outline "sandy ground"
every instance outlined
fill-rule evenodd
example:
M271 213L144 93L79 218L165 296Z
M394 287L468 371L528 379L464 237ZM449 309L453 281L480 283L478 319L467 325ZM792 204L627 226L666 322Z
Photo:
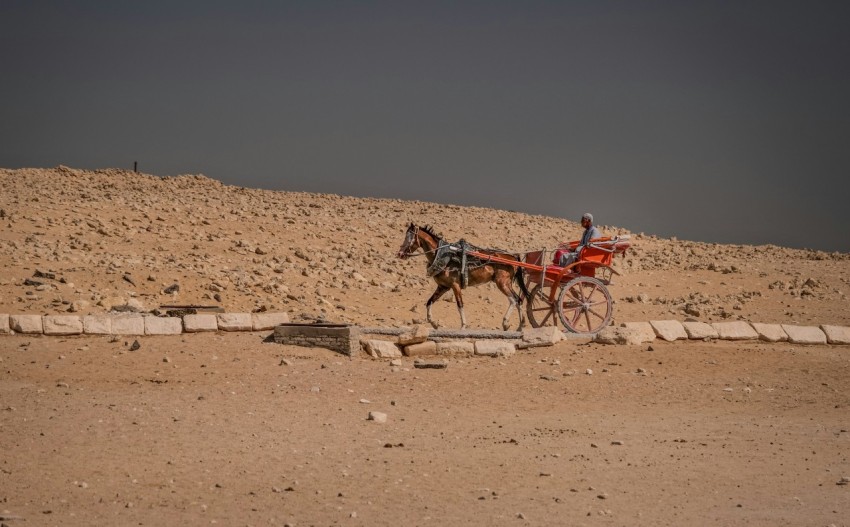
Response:
M714 342L656 343L636 347L570 343L524 351L503 359L451 358L447 370L417 370L408 358L399 366L361 356L351 359L332 352L263 342L268 332L137 338L142 348L130 352L131 338L0 335L0 522L8 526L66 525L850 525L850 485L838 485L850 472L850 346ZM532 250L580 235L575 222L509 212L423 203L239 189L201 177L161 178L112 170L89 172L63 168L0 171L0 313L102 313L124 304L148 311L168 303L218 304L229 311L286 310L293 319L399 326L421 321L433 284L424 275L423 261L394 259L407 223L434 224L452 241L463 237L479 245ZM662 318L849 325L850 255L767 246L730 246L662 239L603 224L603 232L631 234L635 247L617 266L622 273L613 287L616 322ZM498 328L506 303L493 286L465 290L467 316L473 327ZM433 311L447 327L457 326L457 313L449 295ZM370 410L388 414L386 424L366 419Z

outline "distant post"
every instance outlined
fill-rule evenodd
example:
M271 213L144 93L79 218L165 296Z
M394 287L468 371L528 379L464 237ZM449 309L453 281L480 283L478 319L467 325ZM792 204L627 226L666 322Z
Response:
M134 172L138 173L137 166L137 161L134 161Z

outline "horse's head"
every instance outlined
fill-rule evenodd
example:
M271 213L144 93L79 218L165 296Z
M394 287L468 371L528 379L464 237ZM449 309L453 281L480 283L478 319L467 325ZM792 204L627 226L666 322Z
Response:
M398 258L405 259L413 255L413 253L421 247L420 241L418 235L419 231L419 227L411 223L407 230L403 241L397 255Z

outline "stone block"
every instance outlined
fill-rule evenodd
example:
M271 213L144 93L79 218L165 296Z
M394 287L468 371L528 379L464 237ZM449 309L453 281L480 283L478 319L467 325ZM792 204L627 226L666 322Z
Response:
M494 357L505 357L513 355L516 351L515 343L502 340L479 340L474 342L474 351L475 355Z
M43 317L43 330L45 335L78 335L83 333L83 326L81 317L73 315L47 315Z
M821 328L826 336L828 344L850 344L850 327L827 325L820 325ZM0 321L0 326L2 326L2 321Z
M405 332L400 335L398 340L400 345L405 346L425 342L429 337L431 328L425 325L417 325L410 330Z
M546 346L551 346L565 339L563 331L559 327L553 326L545 326L547 327L533 328L523 330L522 335L522 347L526 348Z
M182 323L182 319L178 317L162 317L151 316L147 317L144 317L145 329L145 335L172 335L181 334L183 328Z
M758 339L759 336L755 329L747 322L743 321L730 321L726 322L715 322L710 325L718 332L718 338L724 340L745 340Z
M751 323L751 325L758 335L759 340L770 342L788 341L788 336L782 328L780 324Z
M596 336L594 341L598 343L605 344L639 345L645 342L643 333L639 329L633 328L608 326L602 329Z
M436 351L438 355L451 356L469 356L474 354L474 345L472 342L464 341L443 341L441 342L437 342L437 349Z
M18 333L29 334L39 334L43 333L43 320L41 315L10 315L9 322L11 329Z
M82 318L83 326L83 332L86 334L94 334L107 335L112 334L112 317L108 315L87 315Z
M638 332L640 343L645 343L654 341L656 337L656 333L651 324L648 322L642 321L644 322L626 322L621 324L622 327L629 329L635 330Z
M719 335L716 329L707 323L698 321L687 321L682 323L689 339L717 339Z
M184 331L190 333L195 332L214 331L218 331L218 322L216 314L190 314L183 317L183 323Z
M144 317L141 315L119 315L112 317L111 325L112 329L112 334L117 335L144 335L145 327Z
M674 341L680 339L688 339L687 334L681 322L674 320L655 320L649 322L654 331L656 336L666 341Z
M258 331L271 330L276 326L282 324L289 323L289 317L288 313L283 312L279 313L252 313L252 321L253 331Z
M787 333L790 343L801 344L827 344L827 338L824 332L819 327L813 326L801 326L786 324L782 324L782 329Z
M426 341L424 342L417 343L404 346L404 354L407 356L423 356L436 355L437 347L435 341Z
M402 353L396 344L392 342L384 340L376 340L366 340L363 342L365 350L370 356L377 358L397 358L402 356Z
M221 313L216 315L218 329L224 331L251 331L253 327L253 321L250 313Z
M9 321L9 314L0 314L0 333L10 333L11 329Z

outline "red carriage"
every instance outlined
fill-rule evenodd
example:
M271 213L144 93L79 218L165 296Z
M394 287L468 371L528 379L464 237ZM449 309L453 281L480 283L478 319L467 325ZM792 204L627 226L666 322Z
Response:
M522 258L506 251L472 247L462 240L455 244L448 244L428 227L418 227L411 223L398 254L402 258L408 258L420 248L428 259L429 273L439 285L426 304L428 321L437 326L431 317L431 305L450 288L454 293L461 319L461 327L466 326L461 290L468 285L478 285L493 281L511 302L503 319L503 327L507 329L510 312L524 300L528 300L526 312L533 327L557 326L559 322L570 332L582 334L594 334L610 324L613 314L613 300L607 288L613 276L619 273L611 267L615 255L625 253L630 246L629 236L596 238L581 248L574 262L564 267L556 264L559 254L567 250L575 251L579 244L578 240L563 244L554 251L547 250L528 252ZM456 256L460 264L453 266L444 266L432 271L441 254ZM518 281L524 295L517 295L510 286L513 281ZM467 269L468 259L476 262L474 269ZM524 325L523 312L519 310L520 328Z

